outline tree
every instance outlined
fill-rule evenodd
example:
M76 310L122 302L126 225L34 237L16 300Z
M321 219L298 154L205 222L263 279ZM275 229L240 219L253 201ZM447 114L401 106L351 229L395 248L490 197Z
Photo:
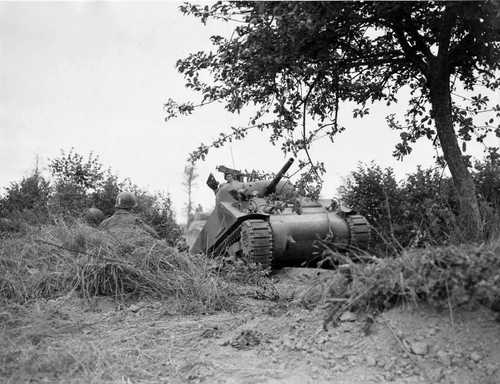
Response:
M101 185L104 179L104 174L103 167L98 157L91 152L86 159L72 149L67 153L61 150L61 156L50 161L49 168L51 173L58 181L69 184L73 184L85 191L98 189Z
M91 192L95 196L104 184L104 175L103 166L100 162L99 157L90 152L87 158L71 149L68 153L62 151L60 156L49 161L49 169L51 174L54 179L54 186L55 192L52 197L51 206L54 212L76 216L82 213L89 205L89 199Z
M238 112L245 106L255 104L258 108L248 127L232 127L230 134L223 134L210 145L203 144L190 156L193 161L205 157L211 147L217 147L229 141L244 138L249 129L269 130L272 144L280 142L284 151L296 153L304 150L307 160L299 165L313 164L308 150L315 137L322 133L332 138L345 129L338 120L338 112L342 102L351 101L360 105L352 112L356 118L369 114L368 104L381 100L389 105L396 102L400 89L409 88L411 95L403 126L393 114L387 118L392 128L401 130L401 141L393 153L400 158L411 152L411 144L424 136L440 147L458 193L462 222L469 237L474 238L481 233L481 221L475 189L464 152L466 142L474 138L481 142L493 132L500 138L500 126L494 126L492 117L480 126L477 120L485 112L500 115L500 105L488 107L490 100L483 94L468 95L459 100L455 95L458 91L470 93L483 89L494 91L500 86L499 3L492 1L472 2L232 2L200 7L188 4L181 6L181 12L200 18L204 24L210 18L237 23L231 38L211 36L214 51L194 53L177 62L177 68L185 76L186 86L201 94L201 103L178 103L171 99L166 104L167 118L191 113L197 108L213 102L222 102L229 111ZM317 179L324 170L320 162L312 167ZM312 120L315 125L311 128L306 124Z
M0 216L9 216L25 212L30 212L38 221L45 221L48 216L47 206L51 190L49 182L42 177L36 169L32 175L24 178L19 182L13 182L6 189L6 193L4 197L0 199Z
M188 199L186 206L187 222L186 226L188 227L194 216L193 209L192 193L195 182L199 175L196 172L196 167L192 164L187 164L184 169L184 178L183 185L186 190Z

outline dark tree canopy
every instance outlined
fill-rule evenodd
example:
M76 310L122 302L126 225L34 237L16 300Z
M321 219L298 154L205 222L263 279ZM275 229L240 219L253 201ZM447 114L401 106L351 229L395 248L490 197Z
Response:
M236 23L230 39L212 35L213 51L193 53L177 63L178 70L185 75L186 85L201 94L201 104L178 104L171 99L166 103L167 118L192 112L197 107L214 102L222 102L228 111L238 112L245 106L254 105L258 108L248 127L233 128L231 133L222 135L211 145L202 145L192 155L192 160L204 158L211 146L217 147L230 140L243 138L249 129L269 130L272 143L280 143L284 151L296 153L304 149L310 163L308 149L317 135L327 135L331 138L345 129L338 120L338 111L344 101L353 101L359 106L352 111L355 117L362 117L369 113L368 104L381 101L389 105L396 102L400 89L409 88L411 96L403 124L393 115L388 116L388 125L401 131L401 141L395 149L394 156L402 157L410 152L412 143L425 136L441 149L461 198L460 205L471 234L478 234L481 224L474 187L464 156L465 143L473 139L483 142L489 134L500 136L500 126L493 123L500 114L500 106L483 94L485 89L495 92L500 85L500 6L494 1L472 2L220 2L211 6L182 5L181 12L199 17L204 24L209 19L219 19ZM322 163L317 163L316 176L322 171ZM494 157L498 148L487 148ZM452 97L458 92L462 94L461 98Z

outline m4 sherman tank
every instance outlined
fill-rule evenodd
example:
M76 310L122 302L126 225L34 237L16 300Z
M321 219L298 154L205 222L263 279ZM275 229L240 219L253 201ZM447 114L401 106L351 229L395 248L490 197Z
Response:
M259 263L266 267L274 268L303 265L314 258L313 249L313 241L328 237L342 249L357 248L364 248L370 239L370 228L366 219L352 210L341 207L333 200L327 199L314 200L298 195L291 183L282 179L294 160L290 158L272 180L251 181L250 176L223 166L216 168L225 174L226 183L219 185L211 173L206 183L214 190L216 197L216 205L191 248L191 253L206 253L211 256L226 255L243 258L249 261Z

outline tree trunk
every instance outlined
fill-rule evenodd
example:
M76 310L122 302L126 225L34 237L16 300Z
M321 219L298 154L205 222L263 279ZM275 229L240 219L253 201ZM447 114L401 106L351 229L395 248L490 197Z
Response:
M450 75L448 71L435 68L436 70L431 71L430 92L430 96L437 133L443 153L445 159L451 173L453 182L458 196L460 211L459 220L461 228L463 232L464 239L471 240L478 240L482 232L482 224L474 182L463 158L454 129L451 112L451 100L449 84Z

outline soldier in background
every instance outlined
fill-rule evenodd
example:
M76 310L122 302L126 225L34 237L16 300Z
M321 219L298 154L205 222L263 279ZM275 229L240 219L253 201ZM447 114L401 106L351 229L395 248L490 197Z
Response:
M158 234L152 227L148 225L141 219L135 215L131 210L137 206L137 200L134 194L130 192L120 192L116 199L115 212L112 216L102 222L99 226L100 229L108 231L115 235L127 236L131 232L141 232L155 238L159 238Z
M95 207L90 207L92 208L87 209L84 216L85 220L89 225L94 227L98 227L105 217L104 213L99 209Z

